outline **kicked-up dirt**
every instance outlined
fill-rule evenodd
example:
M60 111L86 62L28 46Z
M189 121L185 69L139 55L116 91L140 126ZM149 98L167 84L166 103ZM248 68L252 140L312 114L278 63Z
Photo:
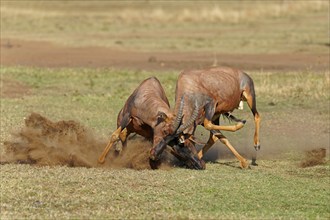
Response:
M318 148L320 149L315 149L307 151L305 157L305 159L301 162L300 166L304 168L307 167L314 166L318 165L323 164L325 163L326 153L326 149L324 148Z
M25 124L20 130L13 134L11 140L4 142L5 152L1 157L1 164L10 163L19 163L43 166L48 166L63 165L73 167L94 167L117 168L150 169L149 160L149 151L151 147L151 143L140 139L130 140L128 146L119 154L112 150L108 155L104 164L98 164L97 160L107 143L107 141L97 136L90 130L76 121L62 121L54 122L37 113L33 113L25 119ZM169 168L167 161L159 168Z
M141 138L135 137L129 140L126 148L120 153L115 152L113 147L106 159L104 164L98 164L98 158L108 142L104 138L96 136L93 131L84 126L78 122L71 120L54 122L43 116L37 113L31 113L25 120L24 126L20 129L12 134L11 139L4 142L4 151L0 158L0 164L13 163L24 164L28 164L40 166L54 166L59 165L73 167L81 167L128 168L139 170L144 169L151 169L149 162L149 152L152 146L151 143ZM308 167L323 164L325 163L327 153L325 148L312 148L301 145L299 149L295 149L299 155L301 151L306 150L305 156L299 165L301 167ZM223 146L218 146L211 149L204 159L207 161L215 161L220 158L233 157L232 155L225 151ZM267 140L265 149L262 149L262 158L274 157L275 147L280 152L285 152L285 148L271 140ZM167 169L174 166L180 166L184 165L165 151L163 154L162 163L159 169ZM251 150L245 147L238 147L239 152L246 156L250 155Z

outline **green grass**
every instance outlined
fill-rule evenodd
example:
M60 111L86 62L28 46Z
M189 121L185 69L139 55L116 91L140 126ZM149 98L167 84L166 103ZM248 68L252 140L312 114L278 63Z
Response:
M219 2L154 2L80 1L71 2L67 1L41 1L1 1L1 38L15 38L50 41L71 46L107 46L113 48L150 51L209 51L221 53L279 53L287 52L328 53L328 17L329 3L325 1L296 1L274 2L249 1Z

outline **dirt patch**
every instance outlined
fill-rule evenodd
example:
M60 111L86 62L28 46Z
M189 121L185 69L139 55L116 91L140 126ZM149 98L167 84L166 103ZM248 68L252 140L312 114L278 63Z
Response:
M149 160L149 151L151 147L151 143L140 139L130 140L127 147L118 156L114 151L110 151L105 163L101 165L96 162L106 145L107 141L97 136L89 129L77 122L73 121L63 121L53 122L37 113L33 113L25 119L25 125L21 130L14 134L12 140L4 142L6 154L1 155L1 164L10 163L18 163L31 164L41 166L46 166L63 165L73 167L96 167L119 168L130 168L139 170L144 169L150 169ZM161 166L167 169L169 166L165 163Z
M208 67L215 64L219 65L231 66L247 70L297 70L324 71L329 69L329 54L305 54L301 53L281 54L225 54L210 52L149 52L127 51L121 51L103 47L87 47L75 48L62 46L46 42L16 40L14 39L1 39L1 65L11 66L54 67L108 67L124 69L145 70L177 70Z
M306 152L305 159L301 162L300 167L304 167L302 168L314 166L318 165L323 164L325 163L326 153L326 149L324 148L321 148L312 150Z
M7 79L2 79L2 77L0 82L1 84L1 88L0 97L3 98L20 98L22 97L30 94L30 87L22 83L15 80Z

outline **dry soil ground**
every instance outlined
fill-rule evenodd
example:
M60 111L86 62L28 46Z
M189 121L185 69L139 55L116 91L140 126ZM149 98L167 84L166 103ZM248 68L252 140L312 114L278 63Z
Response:
M216 64L232 66L249 70L301 70L310 69L311 71L324 70L329 68L329 54L307 54L301 53L279 54L216 54L201 52L152 52L120 51L108 48L96 47L82 47L76 48L61 46L46 42L16 40L14 39L1 39L1 65L13 65L43 67L106 67L123 68L147 70L164 70L173 69L179 71L186 68L199 68Z

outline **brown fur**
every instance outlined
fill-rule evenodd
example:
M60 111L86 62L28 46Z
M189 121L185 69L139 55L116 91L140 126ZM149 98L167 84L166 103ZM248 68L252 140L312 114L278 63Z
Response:
M242 78L246 75L242 71L226 67L219 67L203 70L183 71L178 78L176 90L176 101L175 110L176 112L179 105L180 97L185 93L185 103L193 102L191 101L196 99L201 110L197 123L199 124L203 123L203 119L205 116L205 109L203 109L207 103L208 99L214 100L215 110L214 115L217 116L224 113L231 112L236 109L243 98L242 95L243 91L250 90L250 88L246 87L242 82ZM186 104L184 110L184 117L183 121L188 120L191 114L193 109Z

